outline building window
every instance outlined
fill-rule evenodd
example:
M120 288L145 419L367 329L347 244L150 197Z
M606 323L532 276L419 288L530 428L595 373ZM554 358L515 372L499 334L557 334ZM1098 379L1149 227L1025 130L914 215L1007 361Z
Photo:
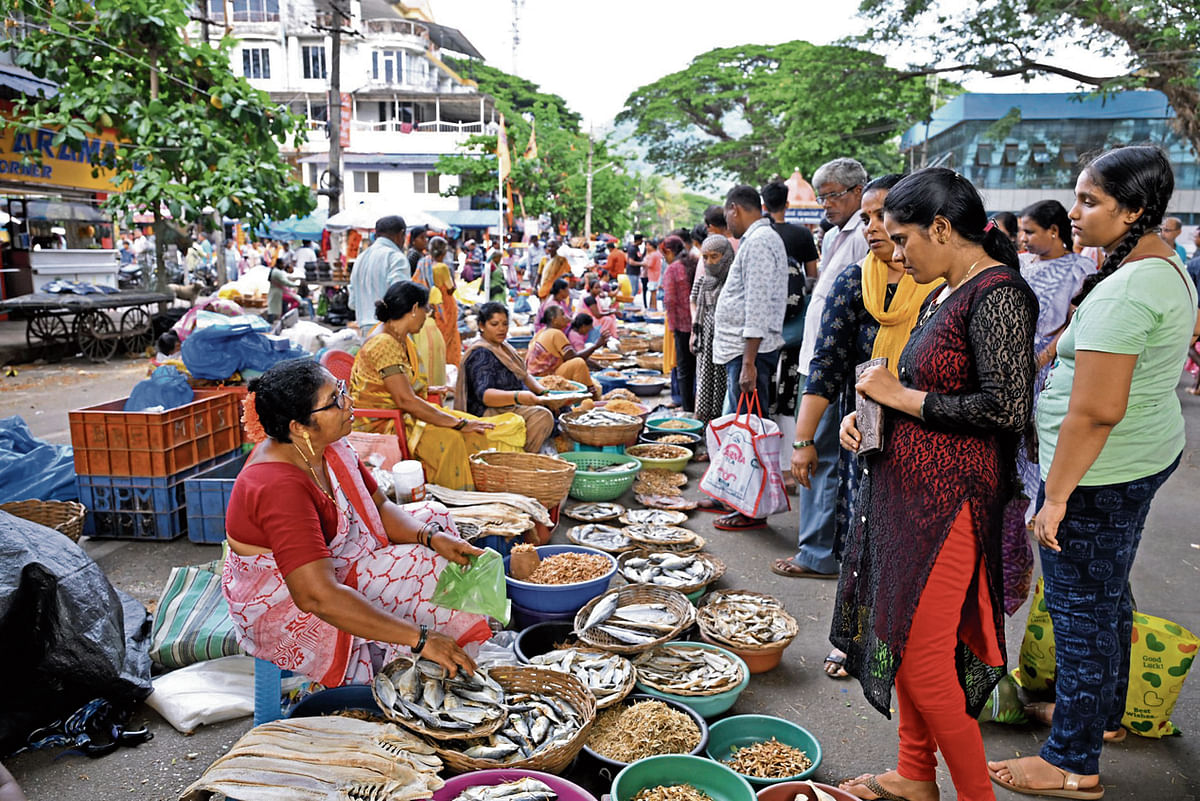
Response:
M326 54L324 45L304 45L302 50L303 78L308 79L314 79L323 80L327 78Z
M984 168L991 165L992 147L989 145L981 145L983 144L977 146L975 164Z
M252 79L270 79L270 67L269 50L265 48L247 48L242 50L243 70L244 77Z
M379 171L354 171L354 191L357 193L379 193Z
M419 194L438 194L440 191L440 175L435 172L419 172L413 172L414 184L414 193Z
M1079 160L1078 149L1076 145L1072 144L1063 144L1060 148L1059 157L1063 166L1071 167L1075 167Z
M231 0L233 22L275 22L280 20L279 7L279 0ZM215 21L224 21L225 0L209 0L208 6L209 18Z
M1004 146L1003 157L1003 164L1006 166L1015 166L1018 162L1019 158L1020 144L1009 143Z
M410 53L408 56L408 69L409 83L420 85L427 83L429 78L429 71L430 63L423 53Z
M372 78L377 81L381 81L390 84L404 82L404 65L406 52L399 50L372 51Z

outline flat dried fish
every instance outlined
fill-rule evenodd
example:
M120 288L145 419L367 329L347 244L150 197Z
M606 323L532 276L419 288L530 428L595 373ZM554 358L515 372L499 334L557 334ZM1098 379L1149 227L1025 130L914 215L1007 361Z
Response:
M625 527L624 531L629 538L635 542L654 546L665 545L679 545L693 542L698 536L688 529L671 525L645 524L634 524Z
M741 664L728 653L697 645L663 645L652 649L634 661L638 676L638 682L661 692L684 696L700 697L713 695L730 690L739 685L745 677Z
M687 521L688 517L684 512L652 509L643 509L639 510L628 510L619 517L620 522L629 525L642 523L661 526L677 526Z
M625 511L625 507L617 503L577 503L563 509L563 511L569 518L595 523L615 519Z
M567 538L574 543L584 546L615 553L630 549L633 545L632 541L626 534L622 528L600 524L584 524L570 529L567 533Z
M485 504L499 503L510 506L548 527L551 523L547 509L539 503L531 498L523 495L512 493L485 492L454 490L434 484L427 484L425 489L439 501L449 506L471 506Z
M635 499L644 506L656 509L687 511L697 508L698 504L695 500L691 500L683 497L678 490L674 490L675 494L644 494L635 486Z

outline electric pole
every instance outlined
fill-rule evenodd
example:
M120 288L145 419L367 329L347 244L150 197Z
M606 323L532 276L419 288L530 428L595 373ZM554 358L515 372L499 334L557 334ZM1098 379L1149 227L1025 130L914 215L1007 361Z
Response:
M588 152L587 161L586 184L585 228L584 232L585 248L590 241L591 231L592 203L593 179L593 143L591 133L589 131Z
M342 156L340 136L341 132L342 108L340 86L340 59L342 28L346 16L339 6L340 0L329 0L331 12L331 45L329 78L330 83L327 113L329 124L328 186L326 193L329 199L329 217L339 212L342 187L341 174L341 162Z

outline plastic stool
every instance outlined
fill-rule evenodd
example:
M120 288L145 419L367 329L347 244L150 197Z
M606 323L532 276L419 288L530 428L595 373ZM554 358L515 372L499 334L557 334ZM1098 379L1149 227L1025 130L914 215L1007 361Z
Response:
M598 452L625 455L625 445L598 446L586 445L576 442L574 444L574 451L579 452Z
M291 671L284 671L273 663L256 657L254 675L254 722L255 726L282 718L282 678L292 676Z

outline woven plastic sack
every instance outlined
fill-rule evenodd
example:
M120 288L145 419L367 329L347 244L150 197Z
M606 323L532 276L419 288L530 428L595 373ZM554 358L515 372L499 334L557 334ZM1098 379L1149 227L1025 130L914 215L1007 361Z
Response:
M202 565L183 567L173 567L156 607L151 638L150 657L157 665L169 669L175 669L199 662L242 653L234 633L228 605L221 591L220 560Z
M508 624L512 603L507 599L503 557L495 550L488 548L479 556L472 557L467 567L451 562L443 569L432 597L432 602L436 605L465 612L486 615L497 619L503 624Z

